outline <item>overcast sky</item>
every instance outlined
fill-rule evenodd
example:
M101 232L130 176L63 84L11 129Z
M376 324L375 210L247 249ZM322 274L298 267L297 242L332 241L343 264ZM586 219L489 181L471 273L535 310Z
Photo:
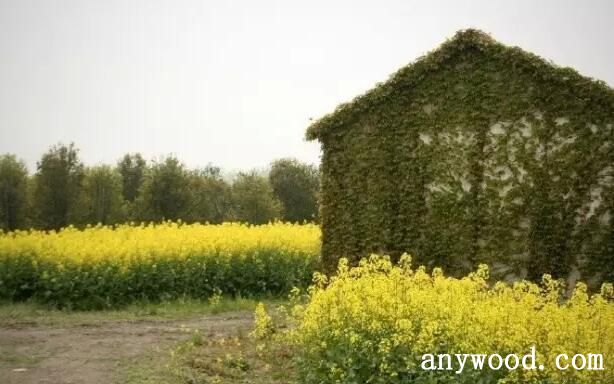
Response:
M75 141L86 164L113 163L125 152L139 152L150 158L173 153L191 167L213 163L229 170L265 167L274 158L293 157L312 163L319 162L319 144L304 142L304 132L311 118L317 118L387 78L393 72L441 43L458 29L476 27L493 34L494 39L529 50L560 65L574 67L582 73L614 84L614 1L407 1L353 1L313 0L306 1L88 0L0 0L0 153L10 152L25 160L32 171L41 154L53 143Z

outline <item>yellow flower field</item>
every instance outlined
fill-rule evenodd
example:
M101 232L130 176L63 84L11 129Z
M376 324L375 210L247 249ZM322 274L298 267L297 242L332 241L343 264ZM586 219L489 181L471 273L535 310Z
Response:
M342 259L337 276L330 281L321 275L310 290L308 304L294 306L297 327L289 334L295 344L303 383L464 383L607 384L614 383L613 357L614 353L614 308L612 284L605 284L600 294L588 295L584 284L579 284L569 300L564 297L562 285L546 276L541 286L521 281L512 286L500 282L491 287L487 284L488 268L483 266L476 272L462 279L446 277L438 268L430 275L422 268L412 270L408 256L402 258L399 266L394 266L385 258L375 256L350 269ZM469 363L461 370L455 354L499 354L504 357L512 353L522 357L530 352L535 347L535 369L490 369L489 365L482 369L471 368ZM585 356L602 354L604 369L589 369L588 359L583 370L575 370L571 364L576 353ZM451 354L452 369L445 363L435 370L431 364L421 365L430 353L438 360L438 354ZM577 358L575 366L582 366L582 358ZM514 359L509 359L510 367L514 367ZM498 366L496 358L493 365Z
M230 223L217 225L169 223L155 225L122 225L115 228L100 226L79 230L69 227L58 232L26 231L0 235L0 298L11 300L33 299L60 306L83 307L105 307L119 305L138 299L159 300L182 296L205 297L218 293L241 295L273 294L287 292L294 286L302 286L308 284L319 260L320 246L320 229L315 225L298 225L279 223L258 226Z

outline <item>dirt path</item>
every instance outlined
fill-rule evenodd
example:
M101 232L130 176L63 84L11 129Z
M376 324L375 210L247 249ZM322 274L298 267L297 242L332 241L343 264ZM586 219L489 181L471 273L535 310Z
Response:
M250 312L235 312L217 315L213 315L181 321L150 320L136 321L108 321L92 324L62 327L33 327L0 329L0 384L29 384L33 383L58 384L103 384L120 383L122 379L122 371L126 362L152 353L161 355L166 353L175 343L189 338L191 334L189 330L200 330L205 337L221 336L249 329L252 317Z

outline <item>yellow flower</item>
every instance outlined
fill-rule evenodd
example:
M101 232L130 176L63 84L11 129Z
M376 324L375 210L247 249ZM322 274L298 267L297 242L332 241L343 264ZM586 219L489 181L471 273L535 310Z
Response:
M334 277L325 285L311 287L309 302L298 311L289 311L297 315L297 328L290 333L300 359L300 368L315 382L334 382L318 368L323 362L335 367L334 378L340 383L386 382L385 377L412 377L416 382L421 375L429 382L457 382L458 376L450 378L449 372L441 371L441 381L431 376L439 373L421 370L420 363L423 354L455 353L507 355L513 353L523 357L535 345L538 361L545 366L544 370L496 371L500 383L547 383L605 384L614 383L614 370L608 369L607 359L614 354L614 307L611 284L606 284L599 295L589 295L584 284L579 284L569 301L562 301L563 287L546 275L542 286L527 282L516 283L512 286L499 282L489 289L485 282L489 275L487 266L480 266L477 271L462 279L446 277L439 269L428 275L423 267L412 271L406 256L399 267L392 266L388 259L372 256L355 268L349 268L343 263L340 269L343 273ZM604 354L606 370L561 371L554 366L556 358L561 352L571 356L578 354ZM471 382L491 382L493 371L472 371ZM355 370L359 367L378 367L374 370L367 369Z

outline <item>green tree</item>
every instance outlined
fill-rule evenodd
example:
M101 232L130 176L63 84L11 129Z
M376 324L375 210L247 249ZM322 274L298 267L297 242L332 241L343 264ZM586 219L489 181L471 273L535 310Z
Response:
M316 219L318 212L317 195L319 187L319 175L318 170L315 166L302 163L294 159L282 159L273 161L269 175L269 180L276 198L282 203L283 209L283 219L286 221L295 222L312 221Z
M123 219L122 180L120 174L108 165L102 165L86 169L77 213L79 222L85 224L97 224L99 223L104 225L117 223Z
M7 154L0 156L0 230L6 230L10 231L22 227L25 221L27 188L28 180L27 169L23 161L18 160L14 155Z
M140 153L125 154L116 166L121 176L122 190L123 199L131 203L138 197L138 193L145 175L147 164Z
M158 162L154 163L146 174L137 199L137 205L138 219L143 220L153 220L153 221L182 219L186 213L189 207L190 195L190 176L188 171L182 163L174 156L169 156Z
M220 169L209 165L207 168L191 171L189 175L190 183L189 189L190 193L189 207L184 218L187 222L199 222L220 223L230 217L231 201L231 187L221 176Z
M271 186L267 178L252 171L248 173L239 173L232 186L232 197L234 214L236 219L242 222L247 222L253 224L262 224L281 218L281 204L275 197Z
M46 229L58 229L68 225L71 217L75 212L75 208L80 192L84 173L83 166L78 157L78 150L73 143L67 146L62 144L52 146L42 157L37 166L37 172L35 176L35 188L33 198L33 205L40 225Z

